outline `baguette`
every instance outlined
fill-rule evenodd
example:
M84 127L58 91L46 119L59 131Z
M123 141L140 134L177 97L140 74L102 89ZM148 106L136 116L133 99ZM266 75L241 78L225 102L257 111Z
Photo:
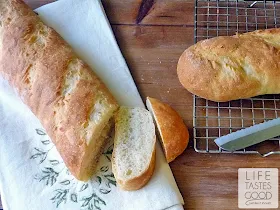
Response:
M210 100L220 102L252 97L267 94L280 94L280 85L279 81L280 77L280 29L275 29L259 30L252 32L225 37L223 36L201 41L187 49L181 56L178 63L177 70L178 76L181 83L188 91L201 97Z
M45 25L33 11L20 0L6 0L0 2L0 37L1 41L0 50L0 73L14 88L23 101L38 118L55 145L69 170L77 179L86 181L92 176L101 152L106 142L106 138L112 126L112 120L114 113L117 109L119 105L100 79L96 76L86 63L79 59L67 43L51 28Z
M189 141L189 132L182 119L179 115L173 108L166 104L165 104L158 100L150 97L147 97L146 103L147 107L152 114L155 120L160 136L161 143L165 154L166 159L168 163L172 162L178 156L183 153L187 146Z
M146 109L140 108L135 108L121 107L116 115L115 124L115 133L114 146L112 158L112 170L119 186L124 190L137 190L144 186L150 179L153 173L155 165L155 155L156 151L155 146L156 141L155 130L151 114Z

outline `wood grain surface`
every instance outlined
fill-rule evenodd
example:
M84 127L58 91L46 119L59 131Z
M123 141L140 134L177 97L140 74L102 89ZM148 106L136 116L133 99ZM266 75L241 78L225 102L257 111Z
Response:
M194 4L192 0L128 0L124 1L114 0L102 0L104 6L120 48L127 62L140 93L143 100L148 96L157 98L169 104L180 113L189 129L192 135L192 95L181 86L176 75L176 67L179 56L187 47L193 44L193 33L194 29L193 18ZM255 155L250 155L200 154L195 152L193 148L192 136L190 144L184 153L173 162L170 165L185 202L184 209L211 210L225 210L238 209L237 196L238 172L238 168L265 167L280 168L279 156L272 156L265 158ZM54 0L25 0L33 9Z

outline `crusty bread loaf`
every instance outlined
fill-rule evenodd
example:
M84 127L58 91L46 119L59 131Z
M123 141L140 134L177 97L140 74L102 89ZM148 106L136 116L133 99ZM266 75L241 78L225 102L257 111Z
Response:
M106 137L110 129L113 115L118 106L114 98L105 86L89 67L89 66L77 57L68 44L52 29L41 22L37 15L20 0L6 0L0 2L0 74L16 89L18 94L38 118L55 144L65 163L71 172L79 180L88 180L93 173L99 156L106 141Z
M161 143L165 154L166 159L168 163L172 162L178 156L183 153L187 146L189 141L189 132L182 119L179 115L173 108L166 104L156 99L149 97L147 97L146 103L147 107L152 114L155 120L160 136Z
M121 107L116 115L115 122L115 133L114 146L112 158L112 170L119 186L125 190L137 190L144 186L150 179L153 173L155 165L155 151L156 153L155 145L156 141L155 130L152 117L146 109L142 108L137 108Z
M234 36L222 37L218 37L201 41L187 49L180 57L177 68L178 76L181 83L188 91L201 97L214 101L221 102L267 94L276 94L280 93L280 85L279 81L280 77L280 29L276 29L258 30L250 33L238 34Z

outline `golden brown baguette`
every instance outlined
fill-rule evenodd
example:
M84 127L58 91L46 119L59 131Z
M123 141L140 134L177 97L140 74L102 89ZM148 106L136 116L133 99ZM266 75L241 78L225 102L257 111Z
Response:
M117 103L106 87L87 65L77 57L68 44L52 29L44 24L32 10L20 0L6 0L0 2L0 74L15 88L22 99L30 108L40 121L56 146L66 165L74 176L78 179L83 180L89 179L93 173L103 147L106 142L106 137L111 127L111 119L115 111L118 107Z
M166 159L168 163L172 162L178 156L183 153L187 146L189 141L189 133L187 128L182 119L179 115L173 108L166 104L156 99L149 97L147 97L146 103L147 107L152 114L155 120L160 136L161 143L165 154Z
M238 34L234 36L222 37L218 37L201 41L187 49L181 56L178 63L177 70L178 76L181 83L188 91L199 96L213 101L217 101L221 102L267 94L276 94L280 93L280 85L279 81L280 77L280 29L269 29L265 30L258 30L250 33Z

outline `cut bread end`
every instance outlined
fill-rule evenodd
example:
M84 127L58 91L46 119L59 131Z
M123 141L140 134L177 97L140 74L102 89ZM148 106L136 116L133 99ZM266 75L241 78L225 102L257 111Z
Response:
M176 111L168 105L156 99L147 96L146 104L153 117L159 131L161 144L163 148L167 162L169 163L173 161L177 157L185 150L188 144L189 140L189 132L182 119Z
M116 115L115 122L115 132L114 147L112 159L112 169L117 182L118 186L124 190L137 190L143 187L150 179L153 173L155 165L155 155L156 151L155 146L156 141L155 128L151 114L145 108L137 108L121 107Z
M111 118L107 124L105 126L100 135L94 138L87 147L89 148L85 154L85 157L82 163L78 174L76 174L76 178L81 181L88 181L96 171L99 160L104 148L108 142L110 133L112 131L113 125L113 118Z

